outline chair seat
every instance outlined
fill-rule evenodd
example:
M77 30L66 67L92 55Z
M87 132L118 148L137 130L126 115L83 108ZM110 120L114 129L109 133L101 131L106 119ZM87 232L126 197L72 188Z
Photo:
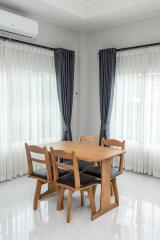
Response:
M80 173L80 187L84 187L94 184L99 183L99 180L96 178L92 176L87 175L82 173ZM60 183L71 186L71 187L75 187L75 182L74 173L72 172L73 173L69 173L61 177L56 181L59 183Z
M92 163L87 161L79 160L78 161L79 171L82 171L89 168L90 167L92 167ZM64 162L66 163L64 164L72 165L73 165L73 164L72 160L68 160Z
M101 178L101 171L100 166L92 166L88 168L82 173L84 173L98 178ZM116 177L121 174L118 167L112 167L112 171L111 176L112 178Z
M42 178L47 180L47 177L46 168L41 168L43 169L39 169L32 172L34 173L32 175L36 177ZM66 174L68 174L68 171L62 170L64 169L59 169L59 175L60 177Z

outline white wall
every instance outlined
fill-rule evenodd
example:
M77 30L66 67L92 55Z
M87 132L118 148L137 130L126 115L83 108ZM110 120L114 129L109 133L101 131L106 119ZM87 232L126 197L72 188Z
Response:
M84 73L81 77L80 92L80 110L82 114L80 120L80 132L90 134L99 134L100 122L99 99L99 85L98 54L99 49L115 47L116 48L120 48L151 43L160 42L160 16L148 19L121 25L117 27L113 27L109 29L94 32L85 34L83 46L82 56L84 64L83 69L80 71Z
M32 42L38 44L55 48L59 47L74 50L76 51L76 56L75 77L75 91L77 91L78 83L78 74L77 76L79 61L80 57L78 51L77 38L78 40L78 33L75 31L71 30L51 24L47 22L42 21L38 19L39 25L39 33L35 40L30 40L27 38L21 37L11 34L0 31L0 36L2 36L14 38L21 40L27 41L28 42ZM77 110L78 112L79 100L77 96L76 98L74 93L73 115L72 113L72 126L73 138L76 139L79 135L79 130L78 119L78 115Z

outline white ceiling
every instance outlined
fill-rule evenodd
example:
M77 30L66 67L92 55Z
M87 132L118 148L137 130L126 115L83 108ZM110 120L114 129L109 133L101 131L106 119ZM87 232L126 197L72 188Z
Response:
M18 11L20 14L33 17L37 17L55 24L67 27L72 29L86 31L90 31L104 28L109 26L118 25L127 22L145 18L153 16L160 14L160 0L0 0L0 7L9 9L14 11Z

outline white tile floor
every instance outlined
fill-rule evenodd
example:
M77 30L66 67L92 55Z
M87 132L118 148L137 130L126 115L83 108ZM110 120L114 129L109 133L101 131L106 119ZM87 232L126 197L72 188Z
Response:
M53 239L57 240L69 240L73 239L78 240L146 240L160 240L160 179L156 179L152 177L140 175L129 172L126 172L118 178L118 182L120 197L120 206L94 221L90 221L90 211L88 201L86 197L86 207L81 209L79 194L74 194L72 210L72 220L70 224L66 224L65 219L65 211L56 212L56 196L53 196L47 199L41 201L40 205L37 211L32 211L32 204L34 188L34 181L26 177L19 178L10 182L0 183L0 240L49 240ZM99 188L96 194L96 202L98 205L99 193Z

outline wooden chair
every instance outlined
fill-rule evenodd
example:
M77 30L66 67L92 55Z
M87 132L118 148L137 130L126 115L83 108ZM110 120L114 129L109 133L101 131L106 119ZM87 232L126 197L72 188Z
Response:
M99 138L97 136L87 135L81 135L79 140L81 143L88 144L94 144L99 145ZM80 170L83 171L89 167L92 167L93 164L90 162L78 160L80 161L78 162ZM84 192L81 192L81 201L83 204L84 206ZM94 195L95 197L96 186L94 188Z
M35 193L34 196L33 209L36 210L38 206L38 200L40 199L41 187L42 185L50 182L53 181L51 166L51 163L48 151L46 147L43 148L35 145L29 145L26 143L25 142L25 147L26 151L28 166L28 176L37 180L36 185ZM33 163L34 162L41 164L43 164L46 166L42 169L34 170ZM39 154L44 156L44 160L37 159L32 157L32 153L37 154Z
M80 141L81 143L88 144L94 144L98 145L99 144L99 140L98 137L94 136L86 135L81 135L80 138L79 142ZM91 166L92 164L92 163L88 161L87 163L87 161L83 161L79 160L78 162L80 171L82 171L87 168Z
M52 172L51 159L49 155L48 151L46 147L42 147L34 145L29 145L26 143L25 142L26 156L27 154L28 172L28 176L32 178L37 180L36 183L36 187L34 197L33 205L33 209L36 210L38 206L38 201L41 197L46 195L49 194L49 191L47 191L41 195L41 189L42 185L47 183L48 185L52 183L53 183L53 177ZM35 170L33 164L33 162L37 163L41 165L43 164L44 166L45 167L41 168ZM43 160L36 158L32 157L32 154L37 154L41 156L43 156ZM63 170L58 174L63 175L67 172Z
M121 141L114 139L104 139L103 137L101 144L101 146L106 147L114 147L119 148L123 150L125 149L125 143L124 139L123 141ZM112 167L112 176L117 176L123 173L124 159L124 154L120 156L119 166L117 167Z
M80 139L79 141L82 143L87 144L94 144L98 145L98 137L94 136L86 135L82 135L81 134ZM88 161L86 161L78 160L78 164L80 172L81 171L83 171L87 168L93 165L92 164L92 163ZM69 160L65 162L69 165L72 165L72 160Z
M79 172L78 161L76 156L74 152L70 154L63 151L57 150L53 150L52 146L50 149L51 150L52 164L53 164L54 178L55 184L59 187L57 201L57 210L59 210L63 209L63 198L64 192L67 188L68 189L67 210L67 222L68 224L71 220L71 210L72 198L72 194L77 191L84 192L84 191L88 192L89 200L90 200L91 212L91 220L93 215L96 211L96 208L94 200L93 191L94 186L96 185L98 181L97 178L90 176L87 175ZM71 159L73 164L74 165L69 165L64 162L62 163L58 162L59 157L60 158ZM67 170L69 173L64 176L60 177L58 173L59 168Z
M124 158L124 154L120 156L119 166L117 167L113 167L112 165L111 182L111 196L114 192L115 197L115 201L119 206L119 198L117 185L116 181L116 177L123 173L123 168L124 162L123 164ZM106 147L113 147L120 148L124 150L125 148L125 140L121 141L114 139L104 139L103 137L101 144L101 146ZM92 166L88 168L82 172L91 176L94 176L100 179L101 177L101 166Z

